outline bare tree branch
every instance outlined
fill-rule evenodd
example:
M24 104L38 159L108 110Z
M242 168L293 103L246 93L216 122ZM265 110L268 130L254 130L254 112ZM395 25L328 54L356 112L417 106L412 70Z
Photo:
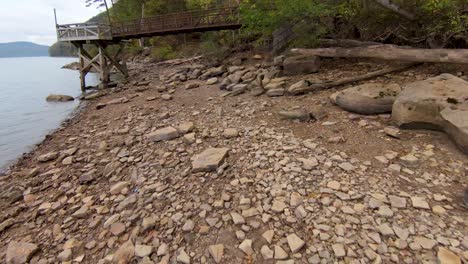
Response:
M374 2L375 2L383 7L388 9L400 15L409 20L414 21L415 19L415 15L403 9L397 5L391 2L391 0L374 0Z

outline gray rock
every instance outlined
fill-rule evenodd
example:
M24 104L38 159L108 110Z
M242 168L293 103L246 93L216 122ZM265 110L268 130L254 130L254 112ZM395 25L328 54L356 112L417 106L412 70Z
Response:
M401 91L401 87L397 84L385 85L377 83L370 83L349 88L341 92L336 95L336 104L345 110L356 113L363 114L371 114L388 113L392 111L392 107L398 95Z
M425 129L432 129L442 131L448 134L451 138L462 151L468 154L468 82L449 74L442 74L442 75L422 81L411 83L406 85L403 91L398 97L393 106L392 118L396 124L404 128Z
M37 160L40 162L48 162L54 160L58 158L59 154L58 152L52 151L54 152L50 152L45 154L38 157Z
M116 263L130 263L130 260L134 257L135 251L134 253L135 249L134 245L131 240L128 241L122 244L114 254L113 257L113 262Z
M192 165L193 172L203 172L216 171L222 163L226 157L228 153L229 149L225 148L209 148L194 157Z
M285 93L285 89L281 88L277 88L279 89L273 89L267 90L266 95L270 97L276 97L283 96Z
M156 142L170 140L174 139L180 136L178 130L172 127L167 127L160 129L150 133L145 136L151 141Z
M211 245L209 248L209 252L213 259L214 259L215 263L221 263L224 253L224 245L222 244L218 244L216 245Z
M303 109L297 109L299 110L283 111L278 112L282 119L297 120L298 120L302 122L306 122L311 120L311 116L307 110Z
M314 73L319 71L320 65L320 61L319 57L315 56L307 56L301 55L303 56L298 56L286 58L283 63L283 69L284 75L289 76L302 75Z

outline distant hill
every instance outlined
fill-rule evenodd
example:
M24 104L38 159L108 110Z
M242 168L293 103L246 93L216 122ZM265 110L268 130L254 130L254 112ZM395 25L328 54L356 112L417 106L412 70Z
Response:
M41 45L30 42L11 42L9 43L0 43L0 58L13 57L30 57L45 56L49 56L48 52L49 46Z

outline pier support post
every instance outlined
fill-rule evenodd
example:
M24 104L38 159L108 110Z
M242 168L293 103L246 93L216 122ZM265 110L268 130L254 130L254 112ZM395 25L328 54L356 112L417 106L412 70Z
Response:
M79 65L80 83L81 91L84 93L86 89L86 77L87 71L84 71L85 60L83 56L83 49L84 49L82 44L79 44L78 47Z
M106 88L110 81L110 73L114 68L118 71L123 74L126 79L128 76L128 72L124 58L122 53L124 46L121 42L119 48L114 56L112 56L106 51L107 43L98 41L94 41L89 44L95 45L98 49L98 52L96 56L92 56L85 50L83 42L72 42L74 46L78 48L79 61L80 83L82 92L85 92L87 88L86 85L86 76L90 71L93 67L99 74L101 83L100 86L102 88Z

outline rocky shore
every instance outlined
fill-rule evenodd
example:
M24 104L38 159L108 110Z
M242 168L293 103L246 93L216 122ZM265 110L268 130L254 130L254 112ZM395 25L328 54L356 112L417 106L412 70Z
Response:
M466 263L468 259L468 210L463 207L462 194L468 183L468 158L445 133L422 130L402 130L395 127L390 114L362 115L345 111L332 103L329 97L338 90L331 89L301 96L284 96L288 86L313 78L324 80L355 76L379 67L372 63L355 63L348 61L323 61L317 74L279 77L278 61L265 60L260 56L248 56L243 60L236 58L223 65L210 65L202 61L181 60L163 64L135 63L130 65L130 80L104 92L90 96L86 108L61 129L52 134L36 149L17 163L0 181L0 259L6 263L341 263ZM425 65L400 73L389 74L365 83L402 84L424 80L441 74L437 67Z

